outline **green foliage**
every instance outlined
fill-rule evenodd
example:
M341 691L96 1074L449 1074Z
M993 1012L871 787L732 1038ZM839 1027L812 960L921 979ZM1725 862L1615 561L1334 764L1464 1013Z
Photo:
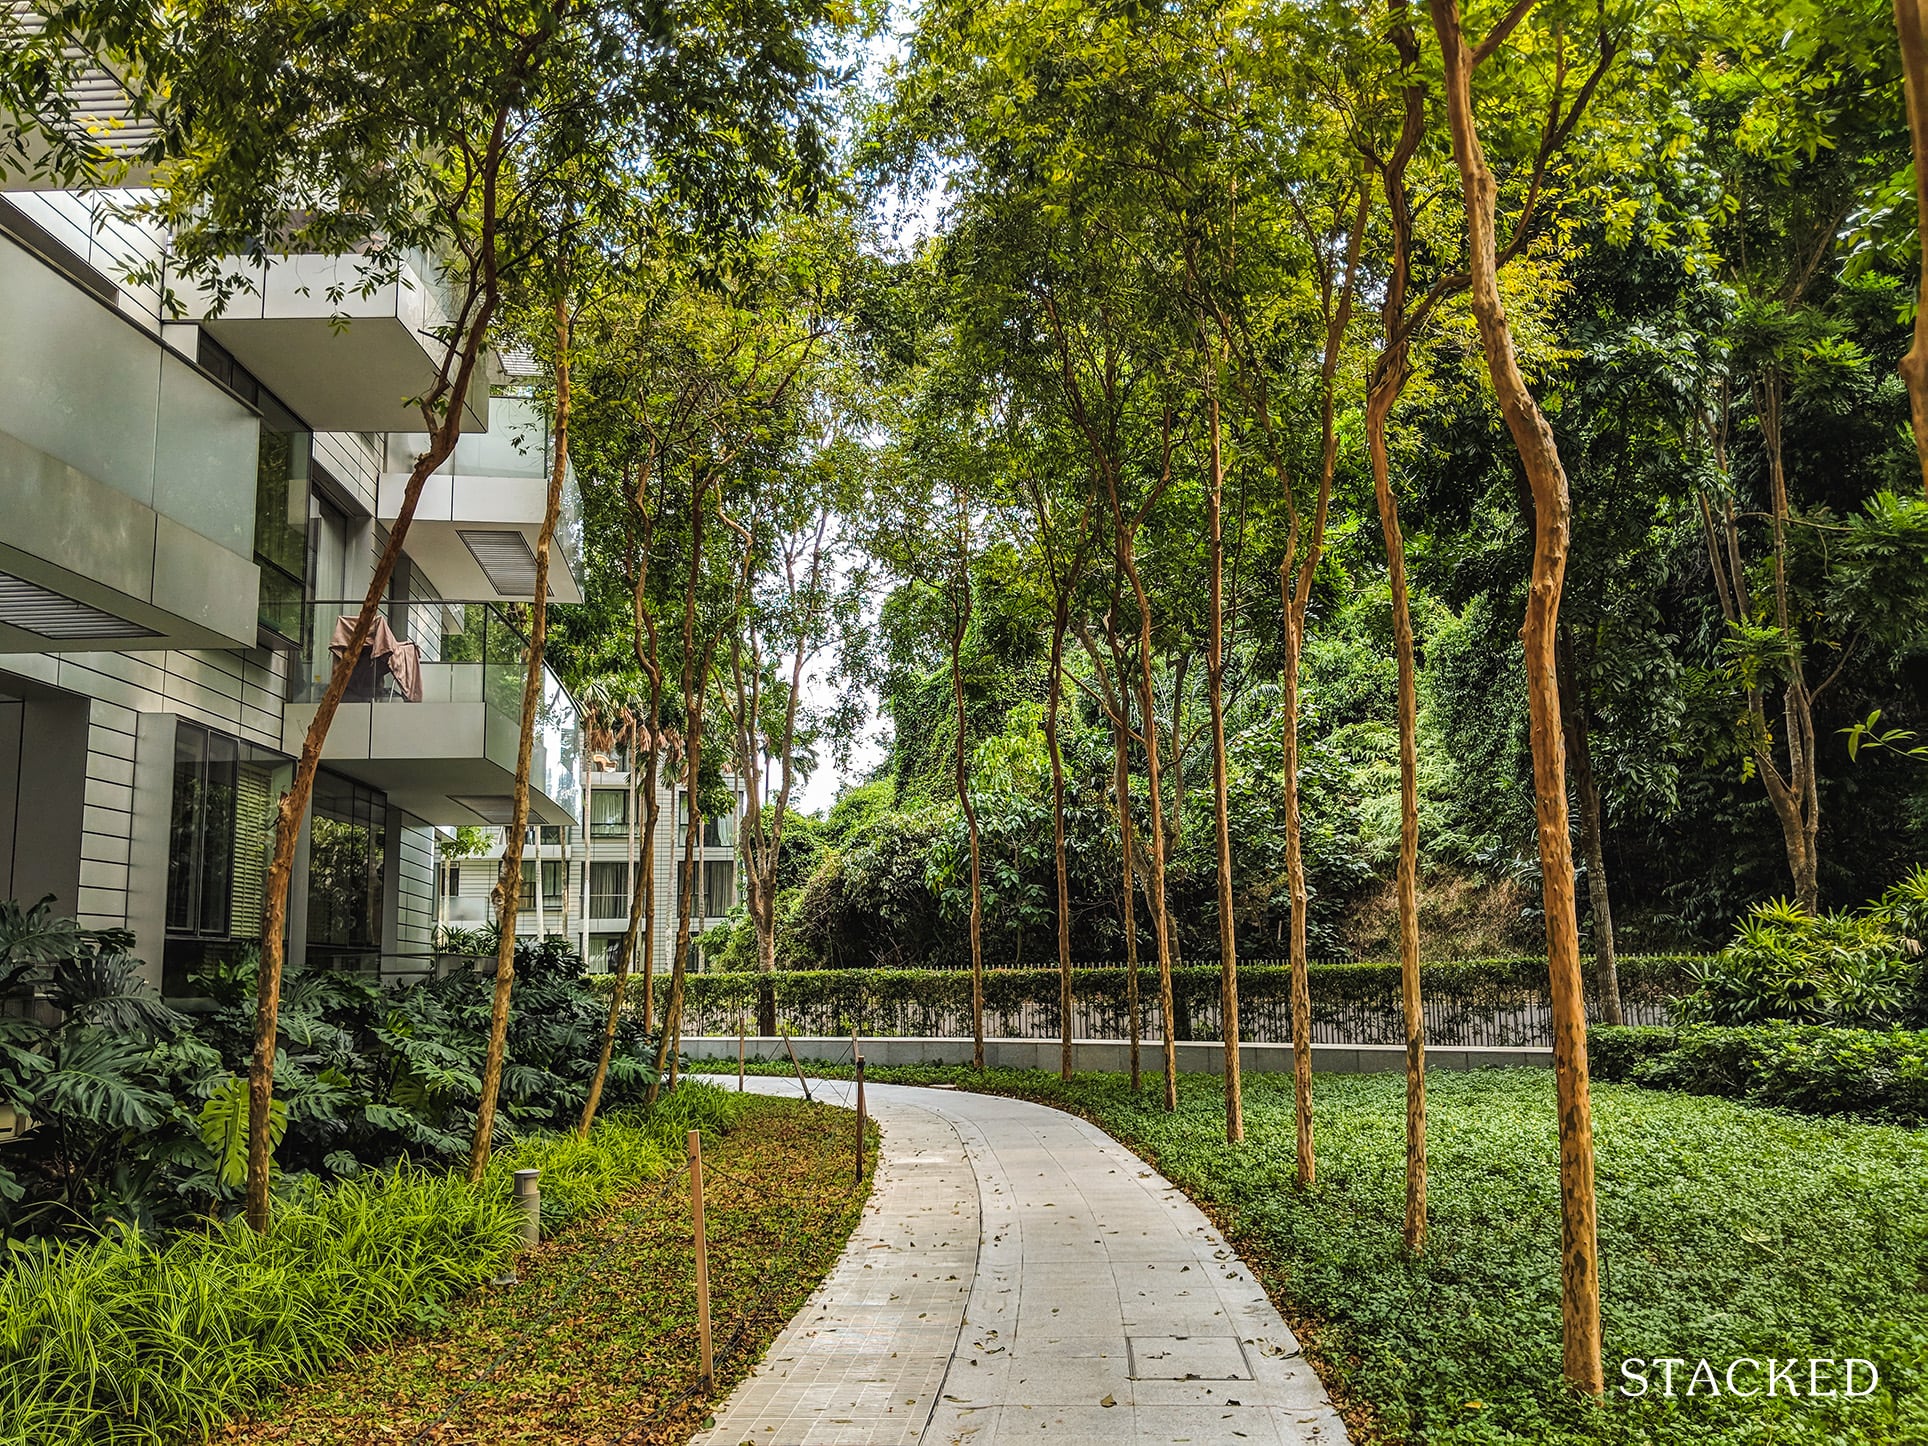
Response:
M1877 902L1860 911L1812 914L1785 899L1756 905L1744 919L1731 945L1697 971L1693 990L1680 1002L1681 1019L1730 1027L1772 1021L1866 1027L1928 1024L1928 963L1922 949L1923 898L1928 898L1928 870L1918 869Z
M0 1094L30 1113L37 1125L0 1163L0 1234L12 1237L126 1225L159 1232L189 1227L233 1200L245 1166L246 1080L254 1023L254 960L216 965L200 983L217 1007L189 1022L147 993L117 931L89 932L14 910L16 948L36 956L20 987L37 981L56 1019L0 1017ZM272 1116L276 1167L287 1190L400 1162L449 1163L465 1156L472 1131L490 1018L491 982L464 966L437 978L385 987L352 975L293 971L285 975ZM497 1131L505 1140L573 1125L585 1098L607 1011L565 940L520 943ZM603 1099L614 1109L641 1099L651 1076L654 1053L635 1016L622 1020Z
M1699 1025L1682 1028L1598 1028L1589 1032L1589 1061L1597 1079L1741 1100L1816 1115L1842 1115L1873 1121L1917 1126L1928 1124L1928 1032L1900 1030L1880 1031L1773 1023L1733 1029Z
M545 1225L558 1227L605 1207L624 1188L665 1175L680 1162L686 1129L726 1130L743 1112L737 1097L694 1084L675 1091L649 1117L606 1116L586 1143L572 1136L525 1139L496 1155L482 1184L473 1187L458 1175L406 1165L324 1187L310 1179L285 1196L263 1236L235 1218L157 1245L131 1230L80 1243L13 1242L0 1281L0 1446L166 1446L187 1436L201 1438L280 1388L308 1379L370 1346L444 1319L447 1301L497 1274L518 1243L522 1221L509 1189L513 1168L541 1168Z

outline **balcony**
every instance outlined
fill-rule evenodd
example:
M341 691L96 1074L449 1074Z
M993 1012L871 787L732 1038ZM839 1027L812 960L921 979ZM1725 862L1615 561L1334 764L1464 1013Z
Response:
M534 400L500 395L491 402L488 430L460 437L455 452L425 483L408 535L408 552L436 581L444 596L487 602L533 600L535 551L544 516L554 454L548 420ZM582 528L574 469L565 468L562 510L551 554L549 584L551 601L580 603ZM427 435L401 432L388 438L384 470L378 483L376 516L390 524L399 514L412 461L428 447Z
M321 758L330 769L384 791L391 804L435 825L504 824L510 819L527 640L505 615L491 606L437 601L392 604L384 616L394 646L380 638L363 654L327 737ZM553 825L574 824L580 816L581 729L576 704L546 665L532 757L529 820ZM319 602L310 609L301 669L283 724L283 747L298 753L332 670L338 626L344 638L361 606L359 600Z
M453 304L432 262L417 253L402 262L393 278L374 285L368 261L351 256L293 255L229 259L230 273L248 276L248 284L214 316L212 298L176 279L176 294L190 320L198 321L235 359L315 430L384 433L421 427L421 413L411 400L429 392L437 377ZM465 410L463 431L488 429L488 387L478 377Z
M260 423L256 415L137 324L8 235L0 238L0 468L0 652L253 646L260 574L252 558Z

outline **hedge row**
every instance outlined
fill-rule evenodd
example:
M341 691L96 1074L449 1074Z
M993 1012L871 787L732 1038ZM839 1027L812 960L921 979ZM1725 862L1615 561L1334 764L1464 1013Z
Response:
M1917 1125L1928 1123L1928 1031L1877 1031L1806 1025L1768 1024L1729 1028L1711 1026L1596 1028L1589 1035L1589 1062L1595 1079L1718 1096L1817 1115L1844 1115L1875 1122Z
M741 1017L754 1032L761 992L769 990L780 1027L808 1034L844 1033L854 1028L870 1036L961 1036L970 1034L971 977L965 970L852 970L692 974L686 986L684 1034L734 1034ZM1441 1044L1537 1044L1551 1040L1546 961L1530 957L1428 963L1421 974L1428 1039ZM1309 970L1315 1043L1396 1043L1404 1039L1397 963L1316 964ZM1048 1038L1059 1035L1059 976L1056 968L987 970L984 975L987 1033L999 1037ZM1621 995L1629 1019L1639 1023L1671 1023L1670 1000L1688 988L1689 971L1701 957L1635 956L1620 960ZM1241 963L1239 976L1241 1038L1258 1042L1290 1040L1290 969L1281 962ZM1074 1032L1081 1038L1124 1038L1128 1033L1126 968L1113 965L1073 966ZM1173 970L1174 1032L1178 1038L1220 1038L1220 972L1216 964L1191 964ZM1141 1027L1148 1038L1162 1034L1156 967L1139 967ZM655 992L659 1009L667 1000L668 980L658 975Z

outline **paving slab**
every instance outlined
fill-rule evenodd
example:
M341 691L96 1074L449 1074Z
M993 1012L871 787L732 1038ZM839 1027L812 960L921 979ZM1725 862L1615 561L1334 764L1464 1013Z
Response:
M1346 1429L1288 1327L1234 1251L1181 1192L1101 1129L1047 1106L960 1091L873 1085L865 1093L883 1140L873 1193L860 1225L828 1278L724 1406L698 1446L1004 1446L1023 1441L1121 1446L1248 1441L1274 1446L1345 1446ZM848 1105L850 1084L812 1082L817 1098ZM749 1088L795 1096L796 1081L759 1078Z

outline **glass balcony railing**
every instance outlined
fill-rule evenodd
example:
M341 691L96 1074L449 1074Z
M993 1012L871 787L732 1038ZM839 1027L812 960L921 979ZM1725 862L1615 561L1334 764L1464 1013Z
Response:
M352 674L343 702L392 704L481 703L514 727L519 726L528 641L511 619L494 605L436 600L386 605ZM555 673L545 665L535 728L531 783L577 818L581 816L580 775L583 740L577 704ZM292 703L319 702L360 610L360 600L332 600L310 603L310 623ZM505 766L514 768L514 746L511 740Z

